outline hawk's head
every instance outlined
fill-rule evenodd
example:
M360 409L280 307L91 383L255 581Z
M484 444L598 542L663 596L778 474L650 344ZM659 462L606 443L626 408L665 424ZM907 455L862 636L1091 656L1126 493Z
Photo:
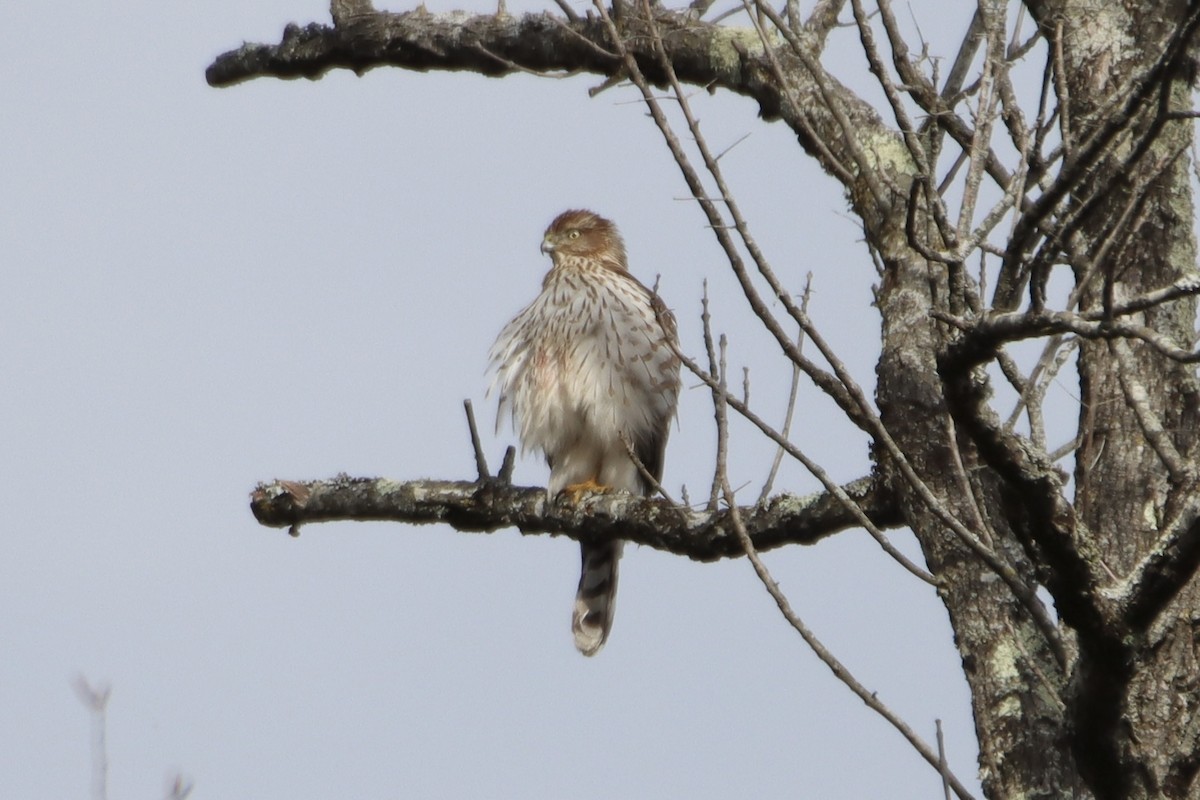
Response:
M596 262L605 267L621 271L627 271L625 250L623 241L615 225L610 221L590 211L584 210L571 210L560 213L545 231L540 251L550 255L555 266L559 266L566 258L581 258Z

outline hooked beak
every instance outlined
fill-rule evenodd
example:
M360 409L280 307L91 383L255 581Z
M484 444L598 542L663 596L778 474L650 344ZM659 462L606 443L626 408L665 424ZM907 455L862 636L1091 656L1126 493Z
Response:
M549 237L545 237L540 246L540 253L548 255L552 254L555 248L554 244L550 241Z

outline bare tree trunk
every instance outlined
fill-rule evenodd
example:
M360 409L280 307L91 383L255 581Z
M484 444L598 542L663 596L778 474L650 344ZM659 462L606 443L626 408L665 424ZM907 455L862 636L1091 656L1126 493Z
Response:
M929 266L916 259L905 263L891 262L878 302L884 320L883 347L878 369L877 401L884 424L921 479L938 498L943 508L967 523L969 535L994 554L1011 572L1011 581L1021 586L1029 602L1025 604L972 547L954 534L911 489L911 485L880 459L900 500L905 519L919 539L930 571L941 580L938 590L948 612L972 697L984 788L989 797L1062 798L1081 789L1070 752L1060 700L1066 682L1058 632L1049 624L1038 625L1030 612L1036 580L1015 542L1000 494L1006 490L1003 480L982 463L967 437L960 434L947 409L934 357L939 333L927 310L937 305L930 296Z
M1194 367L1166 358L1139 342L1089 341L1080 346L1081 441L1075 464L1076 510L1107 571L1126 577L1157 545L1167 525L1185 511L1195 491L1193 468L1197 436L1196 377ZM1193 576L1157 620L1129 620L1131 638L1117 647L1083 640L1071 708L1077 718L1076 750L1081 768L1092 784L1112 787L1111 796L1185 796L1193 785L1197 763L1195 735L1188 732L1195 714L1197 678L1194 621L1200 596ZM1072 192L1070 206L1077 219L1073 246L1091 254L1112 241L1103 257L1072 265L1083 311L1099 310L1195 273L1196 263L1189 155L1194 131L1191 120L1165 118L1164 110L1189 107L1191 69L1175 69L1161 75L1161 101L1140 109L1127 127L1130 141L1104 149L1091 173ZM1105 9L1112 27L1106 35L1084 36L1081 23L1088 15L1088 3L1066 2L1032 10L1061 44L1073 147L1078 150L1106 124L1110 97L1128 90L1150 70L1177 30L1169 21L1187 18L1189 6L1182 2ZM1195 325L1195 298L1187 297L1145 310L1145 323L1183 348L1191 348ZM1142 409L1126 399L1131 395L1144 401ZM1159 453L1150 439L1160 435Z

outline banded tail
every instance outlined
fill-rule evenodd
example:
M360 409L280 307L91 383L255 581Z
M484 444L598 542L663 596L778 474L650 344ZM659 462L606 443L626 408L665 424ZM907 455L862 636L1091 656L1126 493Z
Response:
M624 543L620 540L597 544L581 544L582 568L573 612L572 627L576 647L584 656L592 656L599 652L607 640L613 624L618 577L618 565Z

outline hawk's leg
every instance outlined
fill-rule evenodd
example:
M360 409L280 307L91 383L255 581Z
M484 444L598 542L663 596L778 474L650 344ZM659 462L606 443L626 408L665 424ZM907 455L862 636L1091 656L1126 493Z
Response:
M560 495L567 495L574 504L580 504L583 494L592 493L601 493L613 491L611 487L598 483L594 477L590 477L587 479L578 483L567 485L561 490Z

